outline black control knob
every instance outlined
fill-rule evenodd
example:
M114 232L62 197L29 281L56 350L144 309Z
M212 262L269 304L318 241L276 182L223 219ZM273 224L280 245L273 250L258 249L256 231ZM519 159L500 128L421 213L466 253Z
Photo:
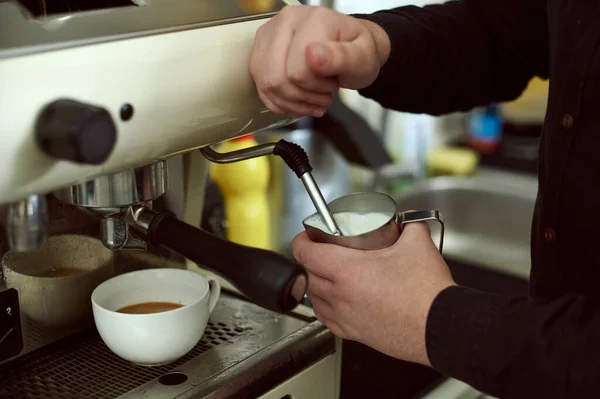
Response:
M79 163L96 165L104 162L110 155L116 143L117 137L116 126L107 110L102 108L66 99L62 99L48 104L42 111L38 118L35 128L37 142L41 149L48 155L60 159Z

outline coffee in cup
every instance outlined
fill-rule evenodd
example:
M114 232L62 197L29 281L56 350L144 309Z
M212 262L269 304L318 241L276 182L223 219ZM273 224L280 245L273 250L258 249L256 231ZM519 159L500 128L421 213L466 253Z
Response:
M133 314L146 314L159 313L180 308L184 306L180 303L164 302L144 302L136 304L132 305L128 305L122 308L116 311L120 313Z

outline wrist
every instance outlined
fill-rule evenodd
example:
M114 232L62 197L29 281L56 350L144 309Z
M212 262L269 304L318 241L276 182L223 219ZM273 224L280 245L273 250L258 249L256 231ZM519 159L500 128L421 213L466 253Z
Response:
M381 26L374 22L368 20L362 19L357 19L361 24L366 27L369 32L370 32L376 47L378 55L380 68L382 68L385 64L389 58L391 50L391 42L389 37L387 33Z

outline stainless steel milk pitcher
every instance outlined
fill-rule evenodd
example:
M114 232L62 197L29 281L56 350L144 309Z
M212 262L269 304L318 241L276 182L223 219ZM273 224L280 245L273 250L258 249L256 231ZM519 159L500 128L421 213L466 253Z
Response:
M375 250L387 248L394 244L399 237L405 224L416 222L435 221L439 223L441 227L438 248L441 253L443 249L444 227L443 217L438 210L422 210L399 213L395 200L386 194L371 192L360 192L343 196L336 199L329 204L329 209L343 231L344 228L341 219L342 214L349 213L362 216L364 220L353 227L352 231L344 231L342 236L332 234L320 221L318 213L312 214L303 220L304 227L310 239L316 242L329 243L360 250Z

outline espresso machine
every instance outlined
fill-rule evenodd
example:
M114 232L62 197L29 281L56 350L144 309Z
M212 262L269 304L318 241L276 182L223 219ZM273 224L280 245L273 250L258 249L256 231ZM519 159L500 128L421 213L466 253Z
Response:
M285 6L301 6L296 0L126 0L104 1L48 0L34 1L0 0L0 152L5 170L0 175L0 203L3 227L0 242L4 273L0 289L0 398L140 398L333 398L338 396L340 361L339 343L301 302L307 279L303 267L277 253L237 245L200 229L204 189L211 159L236 161L236 155L218 154L211 145L245 134L289 125L293 120L269 112L259 100L247 68L256 30ZM87 295L85 288L120 273L150 267L184 268L220 277L224 289L202 340L188 355L171 364L157 367L136 366L117 357L105 347L88 316L89 306L77 307ZM44 255L48 249L74 263L103 263L93 281L67 280L73 277L38 273L50 259ZM55 322L68 312L78 320L66 326ZM21 269L11 268L7 259L26 259ZM274 148L268 145L247 156L259 156Z

